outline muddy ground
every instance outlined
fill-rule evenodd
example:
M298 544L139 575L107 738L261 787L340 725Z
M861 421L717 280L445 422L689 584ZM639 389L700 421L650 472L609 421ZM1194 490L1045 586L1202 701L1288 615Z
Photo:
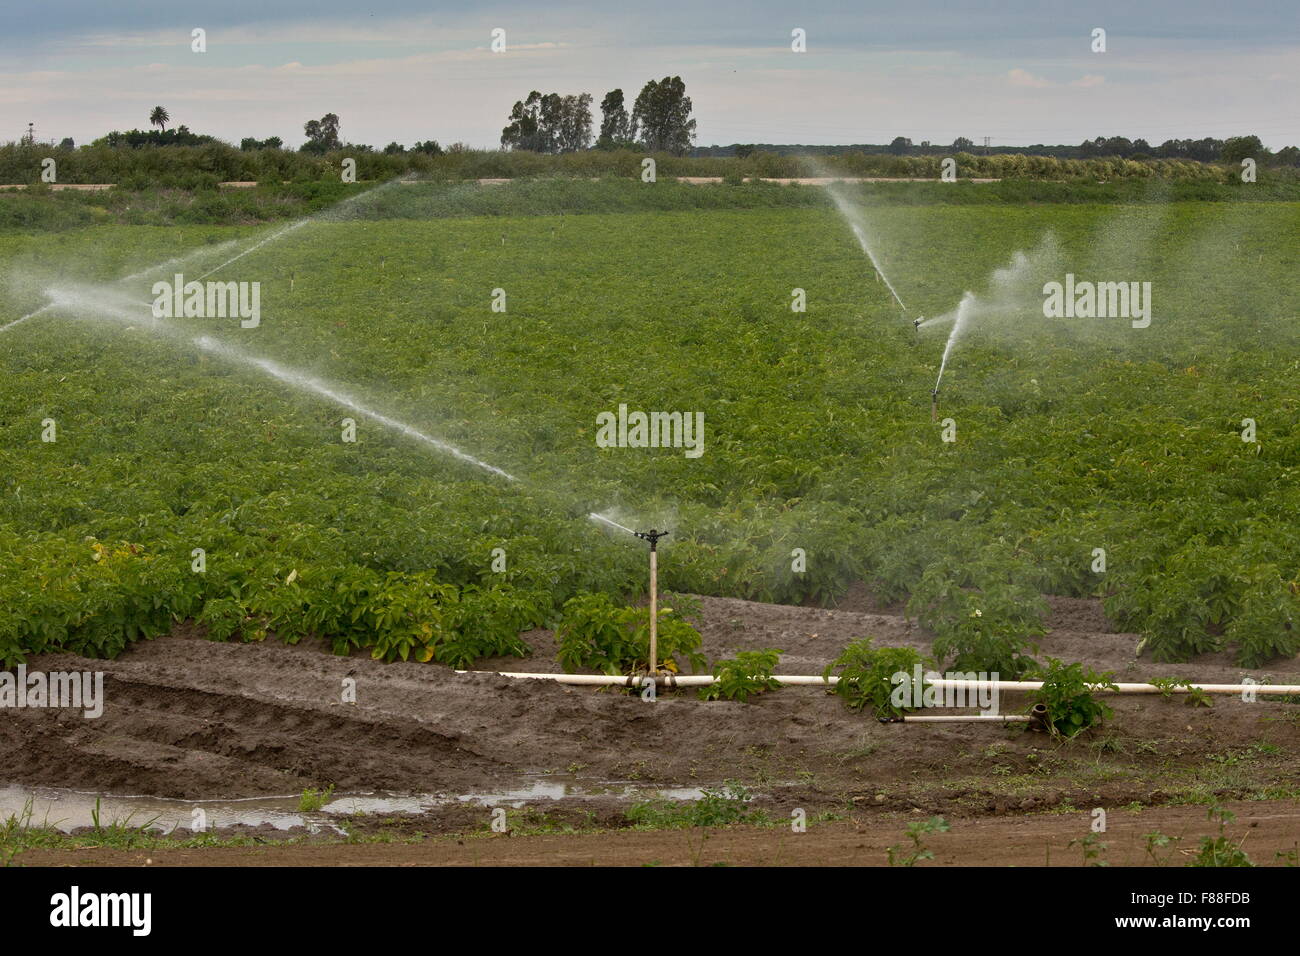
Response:
M644 787L720 787L735 781L755 794L753 805L778 820L801 808L828 842L824 862L857 862L855 836L875 854L917 813L1004 827L1054 826L1074 834L1086 809L1187 805L1212 799L1246 801L1268 820L1269 837L1280 849L1300 839L1300 705L1219 697L1210 710L1155 696L1110 697L1116 713L1104 727L1067 743L1003 724L886 725L850 711L820 688L786 688L745 703L699 701L692 691L664 694L653 704L626 693L460 674L433 664L392 664L329 655L321 646L212 643L185 626L168 637L137 644L113 662L49 655L29 660L29 670L104 670L106 706L99 720L56 710L8 710L0 724L0 782L197 800L290 794L333 784L339 793L472 793L514 787L532 775L561 775L597 790L617 781ZM892 609L878 608L859 591L835 610L766 605L730 599L701 598L705 650L712 659L767 646L785 650L779 673L819 674L850 639L871 635L881 643L929 648L929 636ZM1052 628L1038 653L1114 671L1120 681L1175 674L1199 681L1236 682L1248 674L1220 654L1175 667L1135 658L1136 635L1111 633L1098 602L1053 598ZM624 828L626 803L614 796L579 802L545 800L527 809L550 826ZM399 838L485 831L489 809L453 804L401 822ZM556 671L554 636L540 630L527 635L534 656L481 662L484 669ZM1289 660L1250 677L1298 684L1300 661ZM1209 833L1202 807L1170 806L1181 822ZM755 830L752 855L775 852L776 830ZM363 820L353 821L362 836L393 825ZM1004 695L1003 712L1022 710L1028 701ZM342 702L346 679L355 681L356 703ZM606 834L635 844L640 834ZM439 861L454 862L458 850L447 849Z
M911 820L907 814L858 814L796 833L788 826L653 831L624 829L569 833L486 833L427 836L417 842L324 843L165 849L88 848L28 851L20 858L24 865L165 866L687 866L748 865L761 866L889 866L889 848L906 853L911 847L903 831ZM924 844L934 857L916 862L922 866L1122 866L1183 867L1197 857L1201 837L1218 835L1202 807L1180 806L1110 811L1106 828L1086 849L1082 841L1092 833L1091 812L964 818L953 821L950 830L924 837ZM1258 865L1297 865L1300 804L1237 801L1223 805L1237 815L1224 834ZM1170 838L1164 845L1150 843L1148 833Z

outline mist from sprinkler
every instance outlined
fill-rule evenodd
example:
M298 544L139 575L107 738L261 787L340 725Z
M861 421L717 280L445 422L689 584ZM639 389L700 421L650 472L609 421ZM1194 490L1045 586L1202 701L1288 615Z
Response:
M298 391L313 394L345 408L433 449L512 483L521 483L520 478L459 448L360 402L333 385L309 374L248 353L204 335L191 336L177 326L159 321L153 314L152 304L133 299L122 287L124 283L212 252L213 246L175 258L107 284L60 283L44 289L45 305L0 327L0 333L8 331L38 316L62 313L78 318L93 315L115 319L130 329L139 326L223 359L255 369ZM203 275L211 275L246 255L293 232L309 222L337 213L336 206L279 229ZM633 536L638 533L603 513L589 512L587 518L596 523ZM344 201L350 204L405 179L396 179Z
M944 376L957 344L974 324L1023 318L1042 314L1040 293L1042 276L1056 265L1059 253L1054 236L1048 232L1030 254L1022 250L1014 253L1007 265L994 270L989 278L987 295L982 297L971 291L964 292L956 308L938 316L914 322L918 334L923 329L951 324L931 396L932 400L932 418L937 418L937 401Z
M885 286L906 317L907 309L894 286L882 268L874 246L868 237L866 220L861 210L845 193L841 184L832 173L816 161L805 157L805 161L817 177L827 180L825 187L839 213L851 230L872 266L878 278Z

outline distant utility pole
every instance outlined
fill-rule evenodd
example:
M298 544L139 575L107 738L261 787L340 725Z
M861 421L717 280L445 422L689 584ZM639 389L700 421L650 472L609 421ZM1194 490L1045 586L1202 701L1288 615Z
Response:
M28 128L25 138L25 142L28 144L34 144L34 123L29 121Z
M990 146L990 139L989 135L984 137L984 146L985 154L988 155Z

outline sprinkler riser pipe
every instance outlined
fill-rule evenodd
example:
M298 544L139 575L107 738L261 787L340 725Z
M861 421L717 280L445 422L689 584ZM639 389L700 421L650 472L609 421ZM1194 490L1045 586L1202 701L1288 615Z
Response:
M652 541L650 553L650 626L649 649L649 673L653 675L658 672L657 663L657 552Z

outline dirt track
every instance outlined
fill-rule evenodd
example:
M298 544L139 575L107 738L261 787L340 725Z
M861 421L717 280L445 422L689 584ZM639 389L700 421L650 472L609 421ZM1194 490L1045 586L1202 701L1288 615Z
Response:
M316 647L211 643L190 632L136 645L115 662L96 662L56 655L29 660L29 670L103 669L107 702L100 720L60 711L10 711L0 723L2 782L191 799L294 794L333 783L340 793L371 791L461 794L517 784L522 775L561 773L598 785L612 781L699 788L739 780L758 794L756 805L779 817L794 807L846 817L922 813L972 819L1038 811L1239 798L1280 798L1286 818L1279 840L1299 832L1292 812L1300 770L1300 708L1288 703L1223 698L1207 711L1156 697L1114 698L1115 716L1104 728L1066 745L1004 725L881 725L816 688L787 688L748 703L702 702L686 691L652 703L621 694L486 676L458 676L443 667L333 657ZM869 612L864 598L836 611L704 599L705 648L713 658L748 648L783 648L782 673L818 673L851 638L874 634L882 643L928 646L927 636L896 614ZM1095 602L1054 599L1054 627L1039 654L1080 660L1129 680L1174 673L1200 680L1236 681L1245 673L1219 656L1172 668L1133 659L1135 636L1105 632L1105 620ZM555 671L552 635L532 632L533 659L486 662L479 666ZM448 833L483 825L455 806L423 820L423 832ZM622 808L614 799L594 806L599 824L619 826ZM1300 662L1289 661L1270 672L1274 683L1300 673ZM356 704L341 702L345 678L356 680ZM563 815L565 800L541 808ZM888 842L896 842L900 827L889 826ZM1025 703L1005 698L1008 713Z
M797 834L788 827L658 831L611 831L575 834L443 836L412 844L337 844L161 850L80 849L51 851L30 850L21 857L23 865L176 866L372 866L699 865L812 866L829 865L886 866L888 846L909 844L902 832L910 820L906 814L817 825ZM1042 814L1020 818L977 818L960 821L948 832L926 837L926 845L935 855L922 866L1083 866L1083 848L1077 841L1091 834L1092 814L1082 811L1069 814ZM1201 807L1166 807L1151 810L1110 812L1093 861L1113 866L1185 866L1195 856L1200 838L1217 832ZM1225 831L1259 866L1279 863L1278 855L1296 851L1300 824L1300 803L1280 805L1241 803L1227 805L1239 818ZM1146 834L1157 831L1177 841L1148 855Z

